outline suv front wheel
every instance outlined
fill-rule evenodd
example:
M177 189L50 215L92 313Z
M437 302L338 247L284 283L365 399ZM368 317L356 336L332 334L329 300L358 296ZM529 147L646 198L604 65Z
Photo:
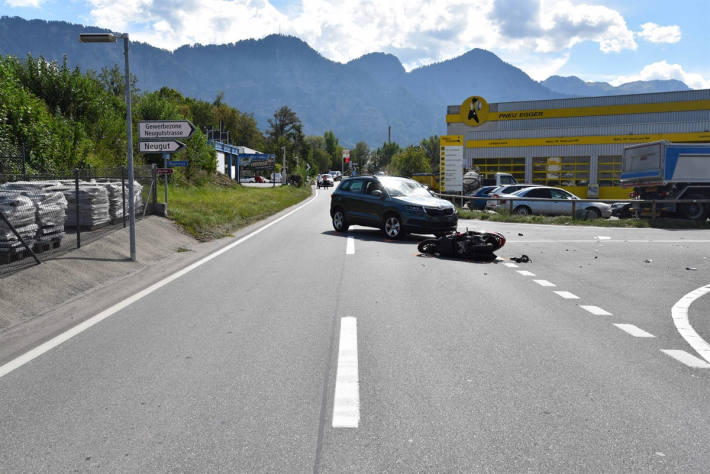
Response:
M384 224L384 231L386 236L391 239L395 240L400 238L404 234L402 227L401 221L398 215L392 214L386 216Z

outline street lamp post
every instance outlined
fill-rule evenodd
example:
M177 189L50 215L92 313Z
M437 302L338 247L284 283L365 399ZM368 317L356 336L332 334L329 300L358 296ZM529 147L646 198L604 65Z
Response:
M129 61L129 37L128 33L117 35L110 33L89 33L79 35L80 42L87 43L104 43L115 42L121 37L124 41L125 75L126 126L127 128L127 147L129 210L129 231L130 261L136 261L135 222L134 172L133 161L132 126L131 99Z
M283 185L284 183L286 167L286 148L287 147L283 146L281 147L283 159L281 184Z

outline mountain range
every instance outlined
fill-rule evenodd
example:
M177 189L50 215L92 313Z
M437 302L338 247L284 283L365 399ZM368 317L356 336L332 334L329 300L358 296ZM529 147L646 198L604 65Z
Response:
M262 129L266 128L268 120L278 108L287 104L303 121L305 134L319 134L332 129L343 145L350 146L361 140L375 147L387 141L390 126L393 139L401 145L412 144L432 135L445 133L446 106L459 103L472 94L481 95L491 102L687 90L688 86L677 80L632 82L615 87L603 82L585 82L576 77L553 76L541 82L534 81L526 73L486 50L475 49L455 58L406 71L397 57L383 53L370 53L344 64L328 60L299 38L280 35L271 35L259 40L251 39L229 44L183 46L172 52L139 42L130 42L130 67L142 91L152 91L168 85L186 96L211 101L222 91L224 102L254 116ZM116 45L78 43L79 33L109 31L104 29L54 21L32 20L6 16L0 18L0 55L12 55L23 59L28 53L60 62L65 55L69 65L98 71L103 67L117 65L123 70L123 48Z

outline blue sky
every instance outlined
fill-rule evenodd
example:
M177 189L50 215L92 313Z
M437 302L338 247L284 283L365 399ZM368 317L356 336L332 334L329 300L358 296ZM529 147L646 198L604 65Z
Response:
M553 74L574 75L588 81L606 81L616 85L633 80L678 79L695 88L710 88L709 35L710 0L416 0L8 0L0 0L0 15L19 16L28 19L60 20L130 33L131 38L170 50L191 43L221 44L278 33L290 34L301 38L326 57L335 61L346 62L369 52L388 52L396 55L407 69L456 57L473 48L486 48L540 81Z

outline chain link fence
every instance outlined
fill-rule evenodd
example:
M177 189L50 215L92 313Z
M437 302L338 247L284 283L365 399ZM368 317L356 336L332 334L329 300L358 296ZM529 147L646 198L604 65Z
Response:
M125 167L100 169L77 169L72 172L36 174L28 172L20 156L0 157L0 278L26 267L53 258L103 237L109 233L128 225L130 195L128 188L127 171ZM156 167L152 165L134 167L134 200L136 220L156 211Z

